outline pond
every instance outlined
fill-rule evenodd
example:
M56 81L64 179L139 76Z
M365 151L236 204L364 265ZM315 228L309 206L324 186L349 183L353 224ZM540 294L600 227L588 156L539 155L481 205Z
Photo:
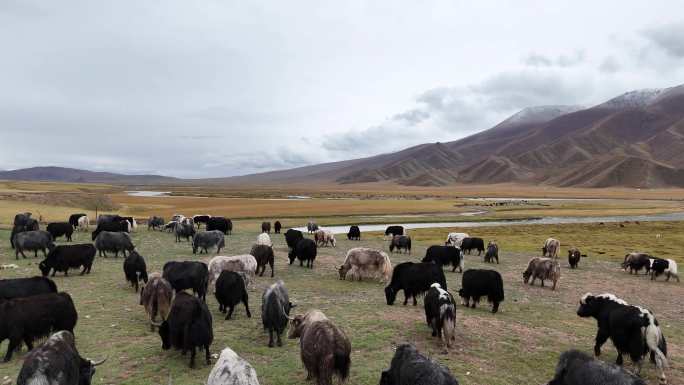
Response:
M171 192L159 191L153 191L140 190L136 191L125 191L126 194L130 196L141 197L161 197L168 196L172 193Z

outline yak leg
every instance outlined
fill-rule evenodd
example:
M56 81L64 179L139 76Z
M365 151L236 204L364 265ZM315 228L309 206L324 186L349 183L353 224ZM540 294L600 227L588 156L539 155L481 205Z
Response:
M273 329L269 329L269 341L268 346L270 347L274 347L273 336Z
M405 299L403 305L405 306L407 305L409 296L408 295L404 289L404 293Z
M594 350L595 356L600 356L601 352L601 346L606 342L609 337L609 334L605 331L601 329L599 329L595 338L595 345Z
M195 366L196 348L195 346L192 346L190 350L191 352L190 364L190 368L194 368Z
M243 298L242 297L242 301L244 304L246 309L246 313L249 319L250 317L251 319L251 313L249 309L248 302L248 295L245 291Z
M8 345L8 349L6 354L4 358L4 362L7 362L11 360L12 355L13 351L20 347L21 343L21 336L10 336Z
M231 317L234 310L234 306L230 306L230 308L229 308L227 316L226 315L225 320L229 320Z
M281 332L278 332L276 333L277 337L277 344L279 347L282 346L281 336Z
M271 276L273 279L274 275L274 264L272 261L270 262L269 263L271 270ZM265 267L264 265L264 269L265 271Z
M209 365L211 364L210 355L209 345L206 345L204 346L205 350L205 356L206 364Z
M413 306L417 306L417 301L415 293L413 296Z

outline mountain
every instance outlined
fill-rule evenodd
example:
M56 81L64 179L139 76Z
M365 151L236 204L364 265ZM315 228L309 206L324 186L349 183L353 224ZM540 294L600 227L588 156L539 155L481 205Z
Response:
M62 182L83 183L132 184L163 184L177 182L181 179L156 175L130 175L102 172L97 172L70 168L54 167L33 167L29 168L5 171L0 171L0 180L46 181Z
M320 182L348 184L388 181L402 185L421 186L442 186L457 183L498 183L509 182L543 184L566 187L624 187L643 188L684 187L684 85L670 88L631 91L590 108L575 106L542 106L526 108L488 130L453 142L423 144L396 152L360 159L223 179L226 183L246 183L261 184L293 182L297 183Z

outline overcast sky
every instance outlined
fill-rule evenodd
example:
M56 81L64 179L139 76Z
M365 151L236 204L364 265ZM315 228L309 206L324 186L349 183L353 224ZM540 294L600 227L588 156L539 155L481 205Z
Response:
M668 87L684 83L684 19L681 1L574 1L570 2L508 1L198 1L65 1L0 0L0 170L49 165L131 173L156 173L185 177L228 176L371 155L427 142L454 140L488 128L526 106L553 104L595 104L632 89Z

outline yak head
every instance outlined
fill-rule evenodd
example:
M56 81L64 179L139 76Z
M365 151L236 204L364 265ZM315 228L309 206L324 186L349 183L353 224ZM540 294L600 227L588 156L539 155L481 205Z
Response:
M591 295L584 295L580 300L580 305L577 311L577 315L580 317L588 317L597 316L600 310L601 305L599 300L595 296Z
M385 293L387 305L393 305L396 299L397 291L391 286L387 286L385 289Z
M522 273L524 283L527 284L532 274L532 270L533 269L529 268L527 270Z
M298 315L293 318L290 318L290 327L288 333L288 338L291 339L299 338L303 331L303 326L305 315Z
M39 263L39 268L41 271L43 277L46 277L49 273L51 268L50 267L47 262L48 262L47 258Z
M344 280L348 271L349 271L349 268L344 265L342 265L338 268L338 272L341 280Z

